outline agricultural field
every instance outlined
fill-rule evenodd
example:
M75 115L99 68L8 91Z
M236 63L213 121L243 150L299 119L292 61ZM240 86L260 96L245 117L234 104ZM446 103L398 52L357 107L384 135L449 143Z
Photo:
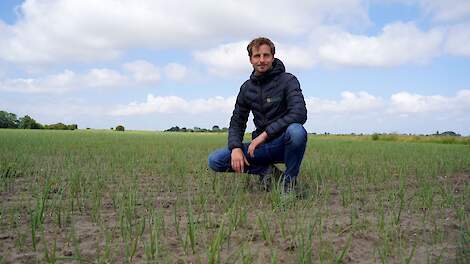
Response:
M210 152L226 145L226 133L162 133L154 132L6 130L0 131L0 263L332 263L470 263L470 146L466 144L423 143L419 140L391 141L360 137L310 136L300 176L303 197L284 195L277 191L265 192L259 189L257 177L243 174L215 173L208 170L207 157Z

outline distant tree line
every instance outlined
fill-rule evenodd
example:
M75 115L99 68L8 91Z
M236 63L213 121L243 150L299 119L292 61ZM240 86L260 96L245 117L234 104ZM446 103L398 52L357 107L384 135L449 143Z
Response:
M440 134L438 130L436 133L432 134L419 134L419 135L408 133L410 134L387 133L376 133L372 134L372 138L373 140L377 140L385 138L395 138L399 136L412 136L419 137L417 136L426 137L461 137L461 134L459 134L453 131L446 131L441 133ZM355 133L351 134L354 135L354 134Z
M454 136L459 137L462 135L457 133L456 133L453 131L446 131L441 133L440 134L438 130L435 134L432 134L432 136Z
M229 129L225 127L221 128L217 125L213 125L212 129L201 128L199 127L189 128L183 127L181 128L177 126L174 126L168 129L164 130L166 132L227 132L228 130Z
M78 129L77 124L72 124L68 125L61 123L52 124L48 125L43 125L39 123L27 114L23 117L17 118L16 114L4 111L0 111L0 128L5 128L28 129L41 129L64 130L73 130Z

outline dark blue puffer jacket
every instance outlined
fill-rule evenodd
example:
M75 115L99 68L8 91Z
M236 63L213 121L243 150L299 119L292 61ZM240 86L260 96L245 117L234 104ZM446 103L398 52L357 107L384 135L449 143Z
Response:
M285 68L283 64L279 59L275 58L271 69L262 75L256 76L253 71L249 80L245 81L241 87L235 103L235 108L230 123L228 139L228 146L230 150L234 148L241 148L249 113L252 110L256 129L252 134L252 140L264 131L268 133L268 141L275 138L283 133L289 124L296 123L304 124L307 119L307 112L305 103L299 83L297 79L294 75L285 72Z

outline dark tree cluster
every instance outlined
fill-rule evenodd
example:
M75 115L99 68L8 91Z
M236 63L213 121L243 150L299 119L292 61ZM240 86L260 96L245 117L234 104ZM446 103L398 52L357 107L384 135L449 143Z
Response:
M435 136L449 136L460 137L461 135L457 133L456 133L453 131L446 131L441 133L440 134L438 130L435 134L432 135Z
M181 128L177 126L174 126L168 129L164 130L166 132L227 132L228 130L228 128L224 127L225 128L221 128L217 125L215 125L211 128L213 129L200 128L200 127L189 128L183 127Z
M18 128L19 122L19 121L17 118L16 114L12 113L9 113L5 111L0 111L0 128Z
M62 123L58 123L56 124L46 125L45 124L44 129L61 130L74 130L78 129L78 126L75 124L67 125Z
M29 129L44 129L67 130L74 130L79 128L76 124L67 125L62 123L53 124L49 125L43 125L39 123L28 115L23 116L25 117L17 118L16 114L4 111L0 111L0 128L6 128Z

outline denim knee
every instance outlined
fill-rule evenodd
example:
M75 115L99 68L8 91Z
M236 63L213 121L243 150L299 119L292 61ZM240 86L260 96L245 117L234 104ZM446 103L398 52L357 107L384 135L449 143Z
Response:
M297 123L293 123L288 126L286 130L286 133L288 140L289 143L297 145L302 145L306 143L307 139L307 133L305 129L301 124Z
M218 171L217 160L215 156L217 155L213 155L216 153L211 153L208 157L208 167L213 170L216 171Z
M219 149L218 151L215 151L208 156L208 165L211 170L218 172L224 172L226 169L226 167L223 161L223 156L220 154L222 154Z

